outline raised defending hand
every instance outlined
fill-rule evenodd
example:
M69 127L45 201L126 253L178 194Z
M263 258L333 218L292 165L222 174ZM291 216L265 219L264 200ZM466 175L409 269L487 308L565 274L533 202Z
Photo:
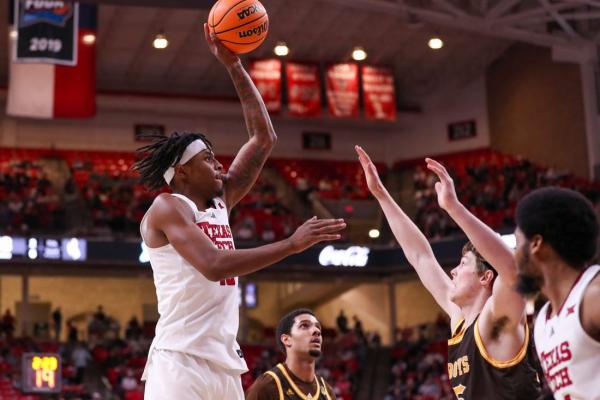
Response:
M327 219L319 220L314 216L299 227L289 239L295 252L298 253L320 242L340 239L341 235L338 233L346 227L346 224L343 219Z
M221 63L227 67L232 66L240 62L238 56L229 50L218 40L213 32L211 32L207 23L204 23L204 30L207 43L209 48L211 52Z
M458 204L460 204L456 193L453 180L445 168L442 164L430 158L426 158L427 168L436 174L440 182L436 182L435 186L438 202L441 208L447 211L449 211Z
M374 164L371 160L368 154L360 146L356 145L355 150L358 155L360 163L364 171L366 179L367 185L371 193L376 197L380 196L385 194L386 190L380 178L377 170Z

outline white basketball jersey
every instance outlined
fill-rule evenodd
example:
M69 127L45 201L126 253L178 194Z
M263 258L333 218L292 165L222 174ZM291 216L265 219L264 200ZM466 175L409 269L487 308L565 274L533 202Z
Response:
M589 268L583 272L573 286L562 307L558 312L550 314L550 304L546 303L539 312L535 325L534 336L537 352L546 378L556 400L600 400L600 342L596 341L585 332L580 322L580 308L584 292L590 282L600 271L600 266L596 265Z
M151 347L150 354L154 349L177 351L193 355L214 363L226 369L241 373L246 372L247 367L236 338L239 324L239 297L236 277L215 283L206 278L177 252L170 243L158 248L148 248L158 300L158 310L160 317L156 327L156 334ZM228 219L228 214L224 201L218 197L213 200L214 207L200 212L191 200L181 195L173 194L187 203L194 213L196 225L208 236L218 249L234 250L234 243Z

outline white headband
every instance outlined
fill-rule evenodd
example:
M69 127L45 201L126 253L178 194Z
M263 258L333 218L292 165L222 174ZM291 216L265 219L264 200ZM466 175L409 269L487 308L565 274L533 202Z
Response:
M178 164L179 165L185 164L189 161L196 155L202 151L207 149L205 142L199 139L197 139L189 144L186 148ZM163 176L167 184L170 184L175 174L174 165L167 169Z

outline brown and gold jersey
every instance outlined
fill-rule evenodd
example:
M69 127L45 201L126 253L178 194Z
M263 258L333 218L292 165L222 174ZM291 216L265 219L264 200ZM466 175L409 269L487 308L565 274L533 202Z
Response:
M278 364L277 366L259 377L246 393L246 400L335 400L336 398L331 387L327 384L323 378L317 376L313 382L305 382L296 377L284 364Z
M524 344L521 349L513 359L502 362L495 360L488 354L479 334L478 318L467 328L463 319L453 331L453 336L448 342L448 373L451 385L458 400L533 400L539 398L541 390L537 372L532 363L533 350L530 344L530 335L528 325L525 326L526 332Z

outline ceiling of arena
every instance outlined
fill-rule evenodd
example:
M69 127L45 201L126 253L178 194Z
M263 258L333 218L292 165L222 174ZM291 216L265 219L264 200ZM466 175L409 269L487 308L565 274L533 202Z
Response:
M251 57L271 57L275 43L283 39L291 49L290 59L324 63L348 60L353 46L363 46L368 53L367 63L392 66L398 83L399 96L408 103L448 85L459 85L478 75L513 43L519 41L548 47L564 46L576 49L593 46L600 42L600 0L281 0L261 0L269 12L270 22L269 38ZM99 90L230 97L235 94L226 73L209 53L203 40L202 23L207 17L212 0L85 0L99 4L97 77ZM7 7L0 5L0 59L8 60L8 44ZM171 43L166 50L156 50L151 46L154 35L163 30ZM446 44L440 51L433 51L426 46L431 34L439 34ZM0 66L0 85L7 85L8 64L4 61Z

